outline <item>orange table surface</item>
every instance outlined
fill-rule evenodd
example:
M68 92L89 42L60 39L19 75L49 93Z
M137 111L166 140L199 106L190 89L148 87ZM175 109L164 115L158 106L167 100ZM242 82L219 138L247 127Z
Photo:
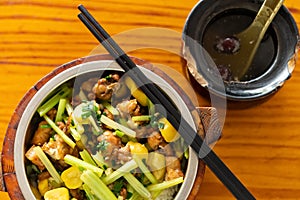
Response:
M14 110L25 92L40 79L58 66L74 59L88 55L99 44L77 18L79 4L84 4L99 21L111 35L125 34L137 29L154 27L166 29L180 35L182 31L186 18L193 7L197 2L196 0L142 0L138 1L122 0L81 0L1 0L0 5L0 125L0 151L5 135L7 126ZM214 147L215 151L221 158L258 199L300 199L300 75L300 61L299 61L290 80L287 81L282 89L268 100L258 105L236 109L228 108L223 129L223 137ZM180 73L184 73L183 61L176 53L157 48L134 49L133 43L129 54L149 61L171 67ZM235 199L209 169L207 169L198 199L205 200L214 200ZM285 4L290 10L298 23L300 22L300 0L286 0ZM196 98L200 106L210 106L209 101L196 91ZM9 199L7 192L0 192L0 199ZM171 49L178 46L169 41ZM167 41L173 37L164 36ZM129 42L134 43L134 38ZM136 43L140 42L137 38ZM141 38L145 40L150 38Z

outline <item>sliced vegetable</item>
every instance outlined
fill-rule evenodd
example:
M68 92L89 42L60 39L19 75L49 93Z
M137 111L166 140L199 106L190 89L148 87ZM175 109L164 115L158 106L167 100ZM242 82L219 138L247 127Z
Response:
M75 166L72 166L62 172L61 177L61 178L65 184L66 187L70 189L76 189L80 187L81 187L82 183L83 183L80 177L82 173L79 169L79 168Z
M60 129L57 125L56 127L56 124L46 115L43 116L44 118L47 122L60 137L71 147L74 148L76 144Z
M79 152L80 155L83 160L84 161L95 166L97 166L95 162L88 151L85 149L83 151Z
M150 115L143 115L139 116L134 116L131 118L133 122L135 122L148 121L152 118L151 117Z
M155 152L150 152L148 156L148 158L147 163L150 168L150 169L152 172L152 173L157 180L162 181L165 175L166 170L165 165L166 167L166 161L165 156L159 153Z
M99 153L101 152L97 152L94 156L93 154L92 156L94 160L98 166L105 170L107 168L107 164L105 162L103 156Z
M78 168L88 169L92 171L98 175L100 178L103 172L103 170L97 167L82 160L76 157L70 155L66 155L64 158L64 161L68 164L70 165L80 167Z
M116 196L113 193L99 178L98 176L91 171L90 170L86 170L82 173L81 178L81 180L86 184L95 195L97 197L102 200L117 200Z
M34 146L34 150L37 155L46 168L50 174L58 184L62 183L62 180L59 174L56 170L52 163L51 162L43 151L40 146L36 146L35 148Z
M147 189L150 191L160 191L174 186L179 184L183 182L183 177L178 177L180 178L176 178L168 181L165 181L161 183L153 184L148 186Z
M137 99L138 102L143 106L148 106L148 102L149 100L147 96L138 88L137 87L135 83L131 78L127 76L126 78L125 76L125 83L130 90L133 97Z
M129 129L129 128L122 125L112 120L104 115L101 115L100 121L106 125L116 130L120 130L121 131L127 135L131 137L136 137L136 132L131 129Z
M55 122L62 121L63 119L63 114L64 114L67 101L66 99L60 99L59 102L56 116L55 121Z
M102 181L107 185L114 182L116 180L123 176L125 174L138 167L137 163L133 160L132 160L128 162L123 165L112 173L103 178Z
M126 173L123 177L125 178L130 185L134 188L136 192L138 192L140 196L145 198L147 199L151 199L151 194L148 189L144 187L144 185L140 182L139 181L135 176L132 176L134 175L130 173Z
M49 190L48 183L48 179L44 179L38 182L38 189L41 195L44 196L47 191Z
M88 200L98 200L97 196L96 198L95 196L92 192L90 188L85 184L84 183L82 187L85 192L87 197L88 197Z
M60 100L61 99L66 97L70 94L72 90L68 87L65 84L56 94L47 101L41 106L37 109L37 113L38 112L40 116L43 116L57 104Z
M58 188L50 190L45 193L44 198L46 200L58 200L56 199L63 200L69 200L70 198L68 189L64 187L60 187L62 188Z
M143 174L147 177L152 184L158 183L157 179L154 176L149 170L142 160L137 156L135 154L133 157L138 166L141 170Z
M70 131L72 136L76 142L80 141L81 140L81 136L78 132L74 127L70 127Z
M127 144L129 146L131 154L138 156L140 159L144 159L147 160L148 158L148 150L145 146L145 145L138 142L129 141Z
M66 109L69 116L72 116L72 119L75 125L75 127L77 131L79 134L83 134L84 130L83 126L79 123L78 122L75 118L73 113L74 111L71 104L68 102L66 104Z
M119 115L119 111L115 108L109 103L105 101L106 102L102 102L102 104L108 111L114 115Z
M160 123L164 125L161 127L159 127L161 133L166 142L173 142L180 138L180 134L177 131L172 125L166 118L162 118L159 120L159 124Z

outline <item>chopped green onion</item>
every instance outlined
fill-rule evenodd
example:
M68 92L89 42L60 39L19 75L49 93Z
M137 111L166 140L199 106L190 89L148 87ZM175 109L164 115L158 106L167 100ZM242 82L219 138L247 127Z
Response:
M38 112L40 116L43 116L57 104L60 100L61 99L66 97L71 93L71 89L69 87L65 86L63 86L57 93L41 106L37 109L37 113Z
M118 123L103 115L101 115L100 121L106 125L116 130L119 130L123 132L127 135L131 137L136 137L136 132L131 129L128 128Z
M117 200L116 196L113 193L99 178L98 176L91 171L89 170L85 170L80 177L82 181L86 184L95 195L98 198L102 200Z
M43 116L44 118L57 134L71 147L74 148L76 144L60 129L57 125L56 127L56 124L46 115Z
M102 105L110 112L114 115L119 115L119 111L110 104L111 103L106 102L102 102Z
M148 189L144 187L144 185L140 182L139 181L139 180L130 173L126 173L123 177L125 178L130 185L134 188L136 192L138 192L140 196L145 198L147 199L151 199L151 194Z
M159 123L158 124L158 128L160 129L164 129L165 124L161 122Z
M148 186L147 189L150 191L158 191L166 189L174 186L179 184L183 182L183 177L178 177L180 178L176 178L168 181L165 181L161 183L153 184Z
M95 172L100 178L103 172L103 170L93 165L82 160L78 158L67 154L64 158L64 161L68 164L73 166L77 166L77 167L86 169L90 170L94 172Z
M138 166L146 177L147 177L152 184L158 183L157 179L154 176L149 170L142 160L137 156L135 155L134 154L133 158L137 164Z
M118 130L117 129L114 133L119 137L121 138L125 135L122 131Z
M83 160L84 161L95 166L97 166L95 162L88 151L85 149L83 151L79 152L80 155Z
M48 124L42 124L41 123L40 128L50 128L52 127Z
M36 146L35 148L34 146L34 150L38 157L44 165L50 174L56 182L60 184L61 183L63 182L59 174L56 170L55 168L44 152L41 148L40 146Z
M148 121L152 118L151 117L150 115L142 115L140 116L134 116L131 118L133 122L144 121Z
M125 175L125 174L138 167L137 163L133 160L129 161L116 170L112 173L108 175L101 180L107 185L112 183L116 180Z
M55 122L62 121L64 112L65 110L66 105L67 101L66 99L60 99L59 102L56 116L55 121Z

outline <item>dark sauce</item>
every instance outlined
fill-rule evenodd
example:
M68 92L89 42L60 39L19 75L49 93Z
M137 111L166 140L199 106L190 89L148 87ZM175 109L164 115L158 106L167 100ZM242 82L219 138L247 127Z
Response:
M239 33L247 28L252 22L255 17L255 13L248 10L242 10L229 10L213 18L206 28L202 40L202 44L205 50L207 51L214 61L224 81L229 81L233 80L230 70L221 60L217 60L214 55L221 53L230 54L236 53L240 47L238 41L234 36L235 34ZM257 78L262 75L268 70L275 58L277 49L276 50L277 43L274 30L270 26L265 35L259 47L251 65L248 71L241 81L248 81ZM241 59L247 59L246 57Z

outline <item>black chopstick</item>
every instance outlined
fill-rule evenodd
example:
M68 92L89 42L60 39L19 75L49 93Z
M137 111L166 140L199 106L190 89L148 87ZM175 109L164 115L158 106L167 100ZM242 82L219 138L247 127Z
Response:
M81 4L78 8L82 13L78 15L80 19L91 32L113 57L116 61L130 76L153 103L162 105L166 110L166 117L182 136L187 144L189 144L198 155L223 183L237 199L255 199L252 195L246 188L228 168L193 129L180 114L178 110L174 108L169 98L162 93L139 69L135 64L117 44L102 27Z

